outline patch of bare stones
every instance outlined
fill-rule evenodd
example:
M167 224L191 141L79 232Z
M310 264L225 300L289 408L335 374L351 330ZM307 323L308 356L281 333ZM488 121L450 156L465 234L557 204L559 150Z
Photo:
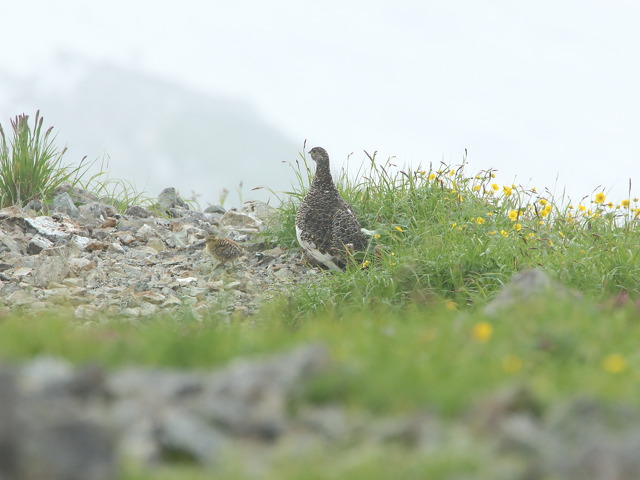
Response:
M230 210L214 207L201 212L192 211L171 187L160 193L156 209L166 214L160 217L155 211L137 206L131 207L122 215L90 193L77 188L60 190L46 215L33 209L42 206L33 203L24 208L11 207L0 210L0 296L4 310L19 308L36 312L55 305L72 307L78 318L91 319L97 315L139 317L161 312L168 314L188 310L197 318L213 309L224 317L253 315L261 302L271 297L282 287L314 277L318 272L302 262L299 254L264 245L256 236L273 216L273 209L264 203L248 201L241 210ZM214 268L214 262L203 252L205 239L213 227L245 247L248 252L232 266Z

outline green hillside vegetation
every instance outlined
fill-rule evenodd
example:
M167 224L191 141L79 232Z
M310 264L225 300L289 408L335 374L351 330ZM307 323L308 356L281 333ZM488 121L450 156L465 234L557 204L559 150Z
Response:
M504 388L521 387L530 391L542 410L556 402L579 395L640 407L640 354L636 346L640 331L640 244L638 232L640 206L636 197L611 201L599 190L575 202L532 187L502 183L492 169L469 174L466 164L402 168L374 157L353 176L342 170L336 182L366 228L373 231L370 250L356 255L345 272L322 271L314 283L299 284L263 308L254 321L222 325L214 315L200 322L192 318L152 318L133 324L122 319L81 326L64 311L37 320L13 313L0 319L0 355L12 362L42 354L60 355L76 363L99 362L113 369L128 364L197 368L218 366L240 355L250 356L280 350L304 342L324 342L339 367L308 385L302 399L320 404L343 403L352 411L391 415L427 410L449 419L463 419L482 398ZM480 446L445 446L427 456L415 456L401 449L372 450L356 459L344 453L325 463L323 452L294 464L275 464L271 479L344 478L449 478L471 472L493 479L493 462ZM583 296L548 294L489 315L482 309L515 273L528 268L540 268L559 283ZM295 247L294 214L312 175L303 155L293 164L299 183L282 195L278 221L266 232L263 240L286 247ZM175 478L196 479L211 478L205 473L186 467L165 472L128 469L127 479ZM249 478L232 468L224 478Z

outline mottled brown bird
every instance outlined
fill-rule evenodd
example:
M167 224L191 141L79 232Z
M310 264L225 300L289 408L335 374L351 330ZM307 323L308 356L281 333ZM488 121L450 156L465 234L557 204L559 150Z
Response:
M368 242L350 205L342 198L333 181L330 171L329 157L326 151L320 147L315 147L309 151L310 156L316 163L316 171L310 189L301 204L296 216L296 232L298 241L306 254L318 262L333 270L341 270L345 264L347 255L356 251L365 250Z
M214 268L221 264L224 265L230 261L233 267L234 261L244 253L243 247L229 239L212 234L206 238L206 252L218 262Z

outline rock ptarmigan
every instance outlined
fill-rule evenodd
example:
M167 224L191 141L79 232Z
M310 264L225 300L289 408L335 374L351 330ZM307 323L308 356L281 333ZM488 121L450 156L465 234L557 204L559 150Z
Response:
M367 248L367 240L356 217L348 203L342 198L333 181L330 171L329 157L326 151L320 147L315 147L309 151L310 156L316 163L316 171L310 189L301 204L296 216L296 231L298 242L307 255L319 263L333 270L341 270L345 265L347 252L363 250Z
M221 264L225 266L226 262L231 262L233 267L234 261L244 253L244 249L237 243L229 239L218 236L213 233L206 238L206 252L218 262L214 268Z

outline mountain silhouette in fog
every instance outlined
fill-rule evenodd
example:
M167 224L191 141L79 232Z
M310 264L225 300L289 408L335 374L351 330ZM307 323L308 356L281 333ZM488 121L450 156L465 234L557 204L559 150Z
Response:
M226 97L214 97L190 90L180 85L136 71L113 66L67 59L58 63L48 78L24 79L6 76L0 77L0 85L7 95L0 99L0 122L8 128L10 118L24 112L33 116L39 108L46 127L53 125L58 135L57 144L69 147L64 161L75 164L86 154L90 160L108 157L110 176L134 182L151 196L156 196L164 187L175 186L187 198L194 192L201 195L198 199L203 207L208 203L218 203L222 189L228 188L230 204L239 204L238 188L242 182L242 199L267 199L267 190L250 191L254 187L267 186L275 190L285 190L290 184L288 167L281 162L295 159L300 146L268 122L248 102Z

